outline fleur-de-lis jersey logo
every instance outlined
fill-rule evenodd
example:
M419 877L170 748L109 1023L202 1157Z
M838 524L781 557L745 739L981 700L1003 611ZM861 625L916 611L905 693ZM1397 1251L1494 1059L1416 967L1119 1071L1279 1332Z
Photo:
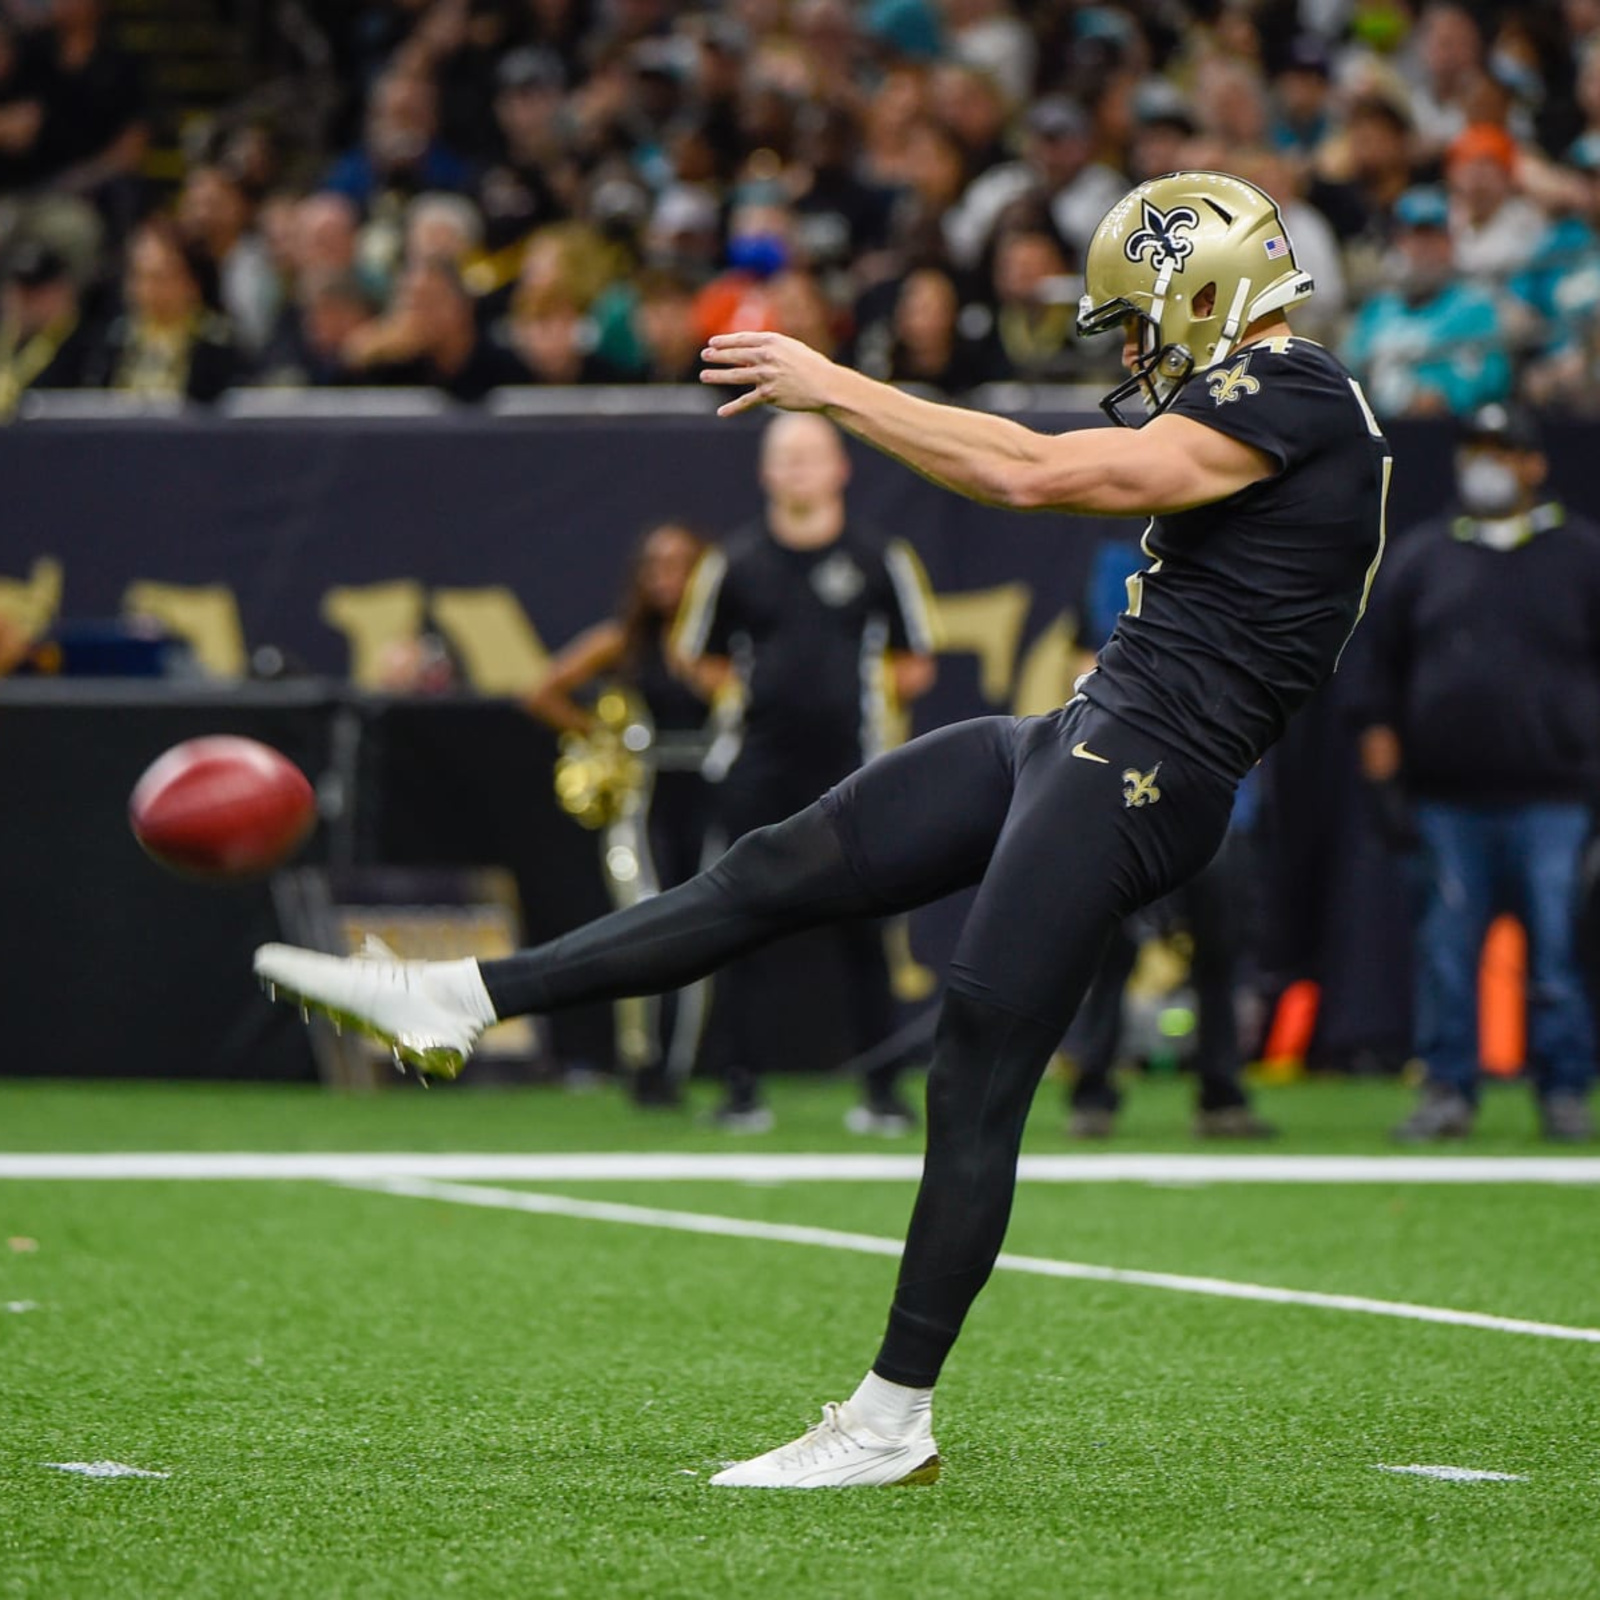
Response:
M1126 769L1122 775L1124 808L1141 808L1149 804L1156 804L1161 798L1161 792L1155 781L1160 769L1160 762L1146 774L1134 768Z
M1261 386L1259 381L1248 373L1248 356L1237 361L1228 371L1214 371L1207 376L1206 381L1210 393L1216 405L1237 401L1245 395L1258 392Z
M1151 267L1158 270L1170 261L1174 271L1182 271L1186 259L1192 254L1194 247L1191 232L1199 225L1199 216L1190 206L1177 206L1164 213L1144 199L1140 228L1130 235L1125 244L1125 255L1129 261L1138 262L1148 253Z

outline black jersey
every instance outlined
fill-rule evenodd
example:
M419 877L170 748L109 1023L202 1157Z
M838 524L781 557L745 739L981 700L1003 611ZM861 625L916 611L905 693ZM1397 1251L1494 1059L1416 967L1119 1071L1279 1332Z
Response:
M821 782L837 781L881 748L886 651L931 651L931 627L921 569L907 546L850 525L834 542L817 549L793 549L780 544L758 523L703 558L691 581L677 629L677 646L685 656L724 655L733 658L745 686L741 766L813 772Z
M1142 544L1153 564L1128 581L1129 605L1081 690L1094 704L1228 776L1241 776L1280 735L1289 717L1331 673L1363 610L1382 550L1390 460L1387 444L1355 380L1332 354L1310 340L1286 337L1260 342L1193 378L1170 409L1264 451L1279 464L1275 474L1213 504L1152 519Z

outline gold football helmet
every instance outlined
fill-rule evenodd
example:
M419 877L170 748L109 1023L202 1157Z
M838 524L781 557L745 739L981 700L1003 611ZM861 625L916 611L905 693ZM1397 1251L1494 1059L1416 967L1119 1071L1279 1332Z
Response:
M1135 428L1170 406L1191 374L1225 360L1251 322L1309 298L1314 288L1312 277L1299 269L1277 204L1259 188L1230 174L1210 171L1181 171L1149 180L1129 192L1100 222L1089 244L1077 324L1080 337L1121 329L1130 317L1138 319L1140 355L1131 377L1103 398L1102 407L1116 423ZM1200 315L1195 302L1209 286L1214 292ZM1122 409L1135 398L1140 408Z

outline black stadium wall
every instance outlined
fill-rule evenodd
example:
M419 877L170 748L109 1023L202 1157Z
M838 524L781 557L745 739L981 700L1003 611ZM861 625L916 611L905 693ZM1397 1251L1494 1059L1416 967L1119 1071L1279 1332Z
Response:
M0 1072L208 1072L297 1077L310 1068L294 1032L256 1010L238 961L272 921L264 894L228 895L165 882L137 857L121 820L127 787L143 762L177 737L219 726L272 738L314 768L324 759L333 684L372 679L386 642L431 627L448 636L479 696L493 703L523 684L543 656L613 606L632 543L651 523L673 517L723 537L758 511L757 424L696 417L497 418L464 412L426 419L253 421L203 418L31 423L0 431L0 583L25 583L59 565L63 619L107 618L142 609L195 638L201 659L218 672L241 669L252 650L272 644L305 669L307 683L282 695L189 690L174 703L70 711L22 685L0 687L0 916L11 1029ZM1011 514L961 501L854 445L851 508L861 519L914 542L939 596L946 635L939 687L916 711L918 728L985 711L1045 709L1070 694L1073 641L1097 542L1137 537L1137 525ZM1335 686L1303 718L1267 771L1267 824L1280 870L1267 874L1272 947L1285 973L1324 981L1323 1046L1335 1052L1404 1037L1406 964L1403 890L1362 806ZM522 830L525 871L562 886L535 921L538 934L602 908L591 843L549 801L550 745L505 704L389 708L378 786L448 787L478 796L451 848L461 859L505 854ZM1391 534L1449 502L1451 439L1445 427L1396 427ZM1580 510L1600 495L1584 429L1564 428L1551 439L1557 484ZM917 952L936 965L948 951L958 907L918 918ZM393 806L355 842L365 856L385 852L384 830L406 834ZM505 794L489 826L484 796ZM1070 856L1072 819L1062 818L1063 856Z

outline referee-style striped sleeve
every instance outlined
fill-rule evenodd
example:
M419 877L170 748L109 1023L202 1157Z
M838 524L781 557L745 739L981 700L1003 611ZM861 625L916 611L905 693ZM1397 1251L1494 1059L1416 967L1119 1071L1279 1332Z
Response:
M727 570L727 560L721 551L713 549L703 555L692 572L673 627L671 645L677 655L686 660L697 660L705 654Z
M921 562L912 547L904 540L894 539L885 547L884 558L900 614L906 649L917 654L931 654L937 647L937 631L934 613L932 590Z

